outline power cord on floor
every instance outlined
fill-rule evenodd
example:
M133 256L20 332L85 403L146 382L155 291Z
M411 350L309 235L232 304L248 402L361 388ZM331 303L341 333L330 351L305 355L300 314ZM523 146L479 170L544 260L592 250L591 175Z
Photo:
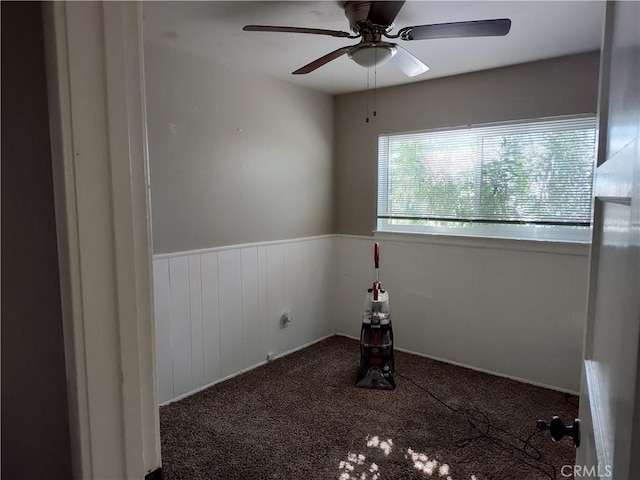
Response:
M506 451L512 452L514 450L525 455L549 468L552 473L540 466L524 461L525 464L539 471L552 480L557 480L557 471L554 465L543 460L542 454L530 443L532 438L540 432L539 429L535 431L524 440L515 434L493 424L485 413L476 408L472 408L460 410L451 406L431 392L426 388L400 373L395 370L395 375L404 379L426 393L433 399L454 413L465 417L471 426L479 432L477 435L460 439L455 443L458 447L462 448L467 446L475 440L484 439L491 441ZM488 434L492 430L498 431L523 443L522 447ZM478 419L482 419L480 423Z

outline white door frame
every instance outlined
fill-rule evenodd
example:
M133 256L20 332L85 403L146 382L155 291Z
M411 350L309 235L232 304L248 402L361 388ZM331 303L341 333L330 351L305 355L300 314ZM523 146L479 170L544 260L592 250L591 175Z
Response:
M159 418L156 394L155 357L151 262L150 210L142 61L141 15L139 2L45 2L43 6L57 225L74 478L140 479L160 466Z

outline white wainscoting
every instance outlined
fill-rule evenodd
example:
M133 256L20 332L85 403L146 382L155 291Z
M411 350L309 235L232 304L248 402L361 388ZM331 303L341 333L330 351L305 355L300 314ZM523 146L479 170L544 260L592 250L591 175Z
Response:
M166 403L264 363L268 352L279 356L336 333L359 338L365 292L374 280L373 245L376 240L381 244L380 280L389 292L396 348L444 361L565 391L579 391L583 333L586 319L587 246L555 245L551 243L417 237L402 235L377 238L342 235L317 237L155 256L154 267L158 386L160 403ZM280 315L289 309L294 320L287 329L280 326Z
M335 332L335 326L327 311L327 302L332 286L335 237L329 235L286 241L227 247L154 256L154 272L157 374L160 404L174 400L264 363L268 352L273 352L276 357L319 340ZM290 310L293 320L286 329L280 326L280 316L286 310Z
M374 240L381 243L380 280L389 292L396 347L441 360L570 392L579 392L581 360L586 311L588 264L588 246L532 242L396 235L389 235L378 238L338 235L336 239L336 287L333 306L337 321L336 332L358 338L365 290L374 280L372 253ZM402 364L396 364L397 371L402 372Z

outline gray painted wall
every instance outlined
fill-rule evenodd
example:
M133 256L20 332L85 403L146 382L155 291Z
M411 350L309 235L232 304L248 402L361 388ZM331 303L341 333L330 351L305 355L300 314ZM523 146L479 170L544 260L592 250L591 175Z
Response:
M165 47L146 43L144 53L151 187L154 254L271 240L278 240L332 233L333 104L331 96L265 76L261 76Z
M336 233L370 235L376 226L377 190L377 136L382 133L402 132L463 125L581 113L595 113L597 101L599 54L595 52L426 81L403 86L381 89L376 92L377 116L365 123L368 92L336 96L334 101L335 117L335 165L334 228Z

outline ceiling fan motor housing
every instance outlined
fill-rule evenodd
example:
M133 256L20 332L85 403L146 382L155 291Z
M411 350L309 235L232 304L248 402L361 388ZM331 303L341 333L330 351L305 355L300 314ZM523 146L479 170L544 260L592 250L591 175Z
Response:
M369 1L340 1L339 3L342 7L349 22L352 31L357 34L366 33L364 30L371 29L372 24L369 20L369 13L373 2ZM381 25L379 29L372 29L375 30L384 32L391 29L391 25Z

